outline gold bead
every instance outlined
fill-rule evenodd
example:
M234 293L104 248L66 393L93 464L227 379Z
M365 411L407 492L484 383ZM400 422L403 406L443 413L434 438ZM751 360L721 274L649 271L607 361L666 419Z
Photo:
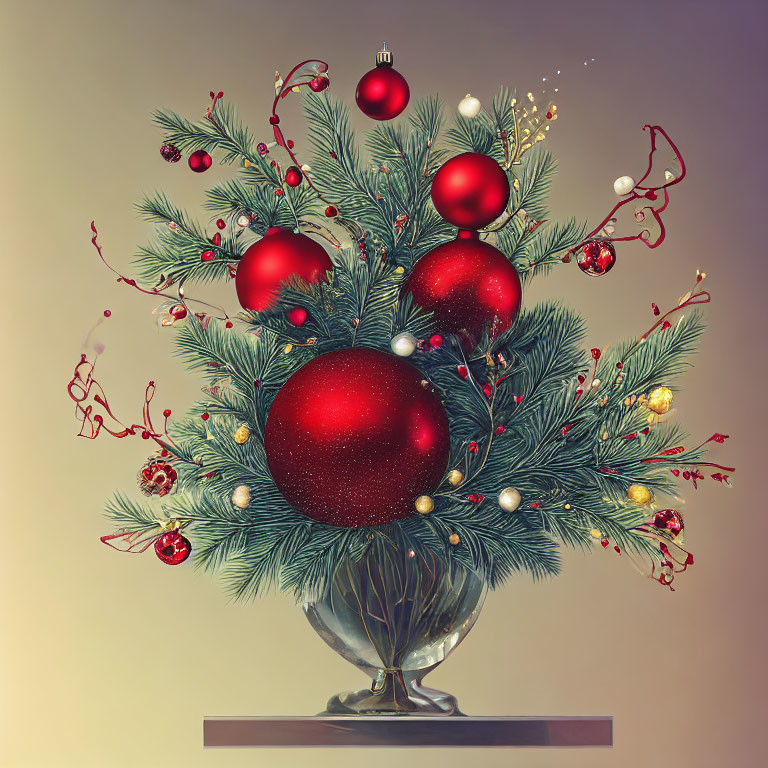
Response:
M507 487L501 491L498 497L499 506L506 511L513 512L517 510L521 503L521 495L518 490L512 487Z
M404 267L400 266L399 266L394 270L395 274L403 274L405 270L404 271Z
M248 507L250 502L250 491L248 486L244 485L240 485L235 488L232 495L232 503L237 507L243 509Z
M659 386L651 391L645 403L646 407L655 413L661 415L667 413L670 409L673 397L672 391L668 388L664 386Z
M455 487L459 485L463 481L464 477L463 473L457 469L453 469L449 474L447 479L450 484Z
M456 535L455 533L450 535L449 540L450 544L454 546L457 546L460 542L460 538L457 533Z
M242 425L235 430L234 436L235 442L239 444L243 444L249 440L251 434L248 425Z
M641 505L648 505L653 499L653 494L647 487L641 484L632 484L627 489L626 495L629 500Z
M422 495L417 498L414 505L417 512L421 514L430 514L434 509L434 501L429 495Z
M566 503L564 506L565 511L566 510L570 510L572 508L570 504Z
M594 538L599 540L602 536L601 531L595 528L594 528L590 530L590 535Z
M291 344L287 344L284 348L284 353L287 354L291 352L293 348L293 345Z

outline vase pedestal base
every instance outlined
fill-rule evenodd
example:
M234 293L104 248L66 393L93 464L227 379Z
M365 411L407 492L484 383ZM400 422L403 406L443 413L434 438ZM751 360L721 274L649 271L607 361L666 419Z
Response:
M410 679L399 669L379 673L370 688L345 692L335 695L328 701L326 709L320 716L344 715L399 716L399 715L444 716L464 715L459 709L457 700L452 694L422 686L419 680Z
M560 747L611 747L613 743L613 718L609 716L583 717L518 717L484 716L436 717L412 715L408 716L334 716L307 717L205 717L203 724L204 746L208 748L221 747Z

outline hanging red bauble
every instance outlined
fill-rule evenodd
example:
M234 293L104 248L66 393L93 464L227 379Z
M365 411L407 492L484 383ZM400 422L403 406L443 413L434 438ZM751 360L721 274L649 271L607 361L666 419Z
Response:
M577 253L577 262L580 269L585 273L591 276L599 276L604 274L611 270L615 263L616 259L616 252L612 243L607 240L589 240L580 247Z
M494 159L479 153L464 153L453 158L444 163L434 177L431 190L432 200L439 214L448 222L460 228L476 230L488 225L504 212L510 196L510 185L506 174Z
M174 145L168 144L163 144L160 150L161 155L163 159L170 163L174 163L179 161L181 157L181 153Z
M384 43L383 49L377 53L376 62L376 67L365 74L361 79L358 84L355 96L357 104L361 111L369 117L378 120L389 120L399 115L407 106L410 96L410 90L407 82L403 76L392 67L392 55Z
M673 537L679 536L684 531L684 525L682 515L677 511L673 509L664 509L655 513L653 521L653 525L658 529L667 532Z
M209 169L212 164L212 158L205 150L197 150L189 156L188 163L190 169L197 173L201 173Z
M297 187L302 181L303 175L300 169L296 166L291 166L286 170L285 177L285 183L291 187Z
M480 240L476 231L460 230L456 239L435 248L418 261L409 279L408 287L417 305L433 313L433 327L440 335L459 334L465 347L474 347L486 327L497 333L509 327L519 311L522 295L521 283L515 268L501 252L488 243Z
M265 236L246 251L237 268L235 282L238 298L243 308L262 312L271 305L282 283L292 277L297 277L308 283L315 283L324 279L326 273L332 269L332 262L322 246L305 235L274 227L267 230Z
M140 490L146 495L149 496L153 495L164 496L168 494L172 488L177 478L177 472L170 464L157 460L150 460L140 471L138 477Z
M449 453L448 421L438 395L422 387L423 374L401 358L373 349L351 348L320 355L299 369L278 392L267 417L264 443L269 471L282 494L291 505L315 520L339 526L355 527L384 524L412 514L415 498L433 492L442 479Z
M309 88L314 92L320 92L326 89L330 84L329 78L325 75L318 75L312 79L309 83Z
M177 565L185 561L191 553L191 542L177 531L171 531L160 536L155 543L155 552L158 558L163 562L170 565Z

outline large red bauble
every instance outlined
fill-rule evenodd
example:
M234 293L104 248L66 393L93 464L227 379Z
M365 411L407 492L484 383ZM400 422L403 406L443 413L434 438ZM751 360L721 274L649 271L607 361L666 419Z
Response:
M320 355L299 369L279 391L271 407L266 422L264 442L268 466L278 488L291 505L315 520L333 525L354 527L384 524L412 514L416 497L433 491L443 477L449 454L448 420L438 395L422 386L423 375L409 363L390 354L371 349L351 348Z
M426 310L433 312L433 327L440 334L459 334L471 347L476 344L485 328L499 332L509 327L519 311L522 295L521 283L515 268L501 252L488 243L480 240L476 231L460 230L456 239L435 248L418 261L409 279L408 287L416 304Z
M322 246L305 235L280 228L269 228L263 238L250 247L243 256L237 268L235 282L238 299L245 309L263 311L272 305L282 283L292 277L300 278L309 284L324 280L326 272L332 269L332 262Z
M464 153L449 160L440 167L433 180L431 192L433 202L439 214L448 222L460 228L476 230L488 225L501 215L505 209L510 197L510 185L505 173L496 161L486 155L475 153Z
M191 544L188 539L176 531L173 531L162 534L155 543L155 551L158 558L163 562L170 565L177 565L185 561L191 553Z
M366 73L361 79L358 84L355 96L358 107L370 118L381 121L392 119L400 114L407 106L410 96L410 90L407 82L403 76L390 66L380 65Z

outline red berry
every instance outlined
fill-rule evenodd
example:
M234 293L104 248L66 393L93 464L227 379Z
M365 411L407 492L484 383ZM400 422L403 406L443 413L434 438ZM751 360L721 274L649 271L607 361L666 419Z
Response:
M165 409L163 412L163 414L165 418L169 418L170 417L172 412L171 409Z
M221 244L222 239L221 234L218 232L213 235L212 242L215 246L220 246Z
M336 207L331 205L325 209L325 216L330 218L334 217L338 215L338 211Z
M229 320L227 320L225 324L225 327L229 329L233 327L233 323Z
M201 255L201 260L205 262L214 260L215 254L213 250L209 250L204 252Z
M472 494L468 496L468 500L475 504L479 504L483 501L485 497L481 494Z
M299 186L301 184L303 177L301 170L296 166L291 166L286 171L285 178L285 182L288 186L295 187Z
M300 307L298 307L293 309L288 312L288 320L294 325L298 327L302 325L306 322L308 315L307 311Z
M435 334L430 337L429 342L432 348L438 349L442 347L443 343L443 338L439 334Z
M314 92L320 92L324 90L328 87L330 83L328 77L323 75L318 75L309 82L310 89Z
M491 384L487 383L485 384L484 384L482 388L484 393L486 397L490 399L492 394L492 389Z
M210 418L210 414L208 412L204 412L201 416L202 421L206 421Z
M111 310L107 309L103 312L104 317L108 318L112 315Z
M146 440L150 438L150 434L147 430L143 430L141 434L141 437Z
M276 189L275 191L275 195L277 196L281 196L284 194L282 189Z
M279 124L280 120L279 116L277 115L271 115L269 119L269 123L274 126L275 125Z
M467 367L463 365L459 365L458 367L457 365L457 372L458 374L461 378L466 380L468 377L468 371Z
M505 431L505 427L502 425L498 425L496 429L496 434L500 435L504 433Z
M219 218L216 222L216 225L218 229L222 230L226 227L226 223L223 219Z
M601 356L601 353L600 349L596 348L592 348L591 351L591 355L594 360L599 360Z
M293 149L295 145L294 144L293 140L289 140L291 139L287 140L287 148L289 149Z
M179 320L184 319L187 315L187 310L183 304L175 304L169 309L169 313L175 320Z
M471 441L468 446L468 450L473 453L478 453L479 448L477 442L475 441Z

